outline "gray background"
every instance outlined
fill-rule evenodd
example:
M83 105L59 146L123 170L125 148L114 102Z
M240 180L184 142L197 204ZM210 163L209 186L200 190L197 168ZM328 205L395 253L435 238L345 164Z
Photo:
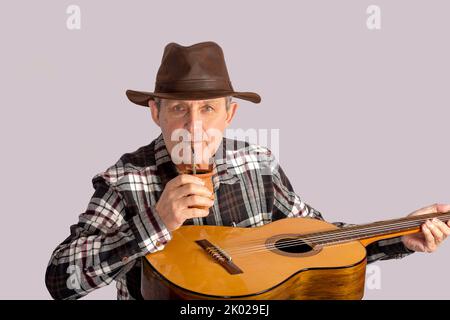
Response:
M186 45L209 40L217 41L223 48L235 90L260 92L263 100L259 106L242 100L233 128L280 128L280 161L298 194L307 202L322 212L327 220L360 223L400 217L418 208L437 202L450 203L449 184L449 83L449 1L221 1L1 1L0 19L1 47L1 110L0 121L2 156L1 203L2 207L0 299L50 299L44 283L45 269L53 249L69 235L69 227L86 208L93 191L90 178L111 165L123 154L150 142L159 132L147 109L129 103L125 95L126 88L151 91L164 46L173 41ZM381 269L381 290L366 290L366 299L446 299L450 297L448 270L450 245L446 242L435 254L414 254L403 260L376 263ZM366 9L371 3L381 6L382 28L378 32L366 29ZM75 3L81 7L81 30L69 31L66 27L66 7ZM91 293L86 299L115 298L115 286L111 285Z

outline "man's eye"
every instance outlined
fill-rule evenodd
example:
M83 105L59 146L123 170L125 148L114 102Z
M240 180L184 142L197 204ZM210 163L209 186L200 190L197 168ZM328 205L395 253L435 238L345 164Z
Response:
M173 111L179 112L180 111L184 111L184 107L180 105L177 105L173 107Z
M208 112L210 112L214 111L214 108L212 106L208 105L204 107L204 110Z

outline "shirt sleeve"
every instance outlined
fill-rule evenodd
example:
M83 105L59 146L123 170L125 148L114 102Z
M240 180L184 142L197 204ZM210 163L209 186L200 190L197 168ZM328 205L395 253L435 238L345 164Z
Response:
M325 221L320 211L316 210L311 206L303 201L294 191L292 185L281 167L271 154L271 168L274 191L274 203L272 217L273 221L283 218L290 217L298 217L313 218ZM395 238L380 240L371 244L366 247L367 253L367 262L370 263L380 260L399 259L407 256L415 252L405 247L400 236ZM356 225L343 222L333 222L334 225L343 228Z
M132 213L127 210L124 199L118 190L100 177L94 178L93 183L95 191L89 202L87 210L79 215L78 223L70 226L70 235L56 247L52 254L46 270L45 281L48 290L54 299L77 299L96 289L111 283L114 279L126 273L133 266L137 259L150 253L162 250L167 242L171 240L171 234L161 220L153 206L148 206L139 212Z

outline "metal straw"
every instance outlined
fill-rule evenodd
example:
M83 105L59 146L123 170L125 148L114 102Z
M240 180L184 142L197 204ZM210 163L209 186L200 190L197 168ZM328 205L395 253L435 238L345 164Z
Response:
M194 160L195 158L194 143L191 144L192 156L192 171L195 176L196 173L196 169L195 160Z

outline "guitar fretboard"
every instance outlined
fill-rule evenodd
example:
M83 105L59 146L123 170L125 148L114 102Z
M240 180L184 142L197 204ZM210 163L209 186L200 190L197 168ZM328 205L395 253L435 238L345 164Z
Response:
M301 237L317 245L325 245L329 244L363 239L378 236L397 233L417 229L418 232L420 227L426 220L436 218L444 222L450 220L450 212L444 213L434 213L389 220L342 228L335 230L311 233Z

